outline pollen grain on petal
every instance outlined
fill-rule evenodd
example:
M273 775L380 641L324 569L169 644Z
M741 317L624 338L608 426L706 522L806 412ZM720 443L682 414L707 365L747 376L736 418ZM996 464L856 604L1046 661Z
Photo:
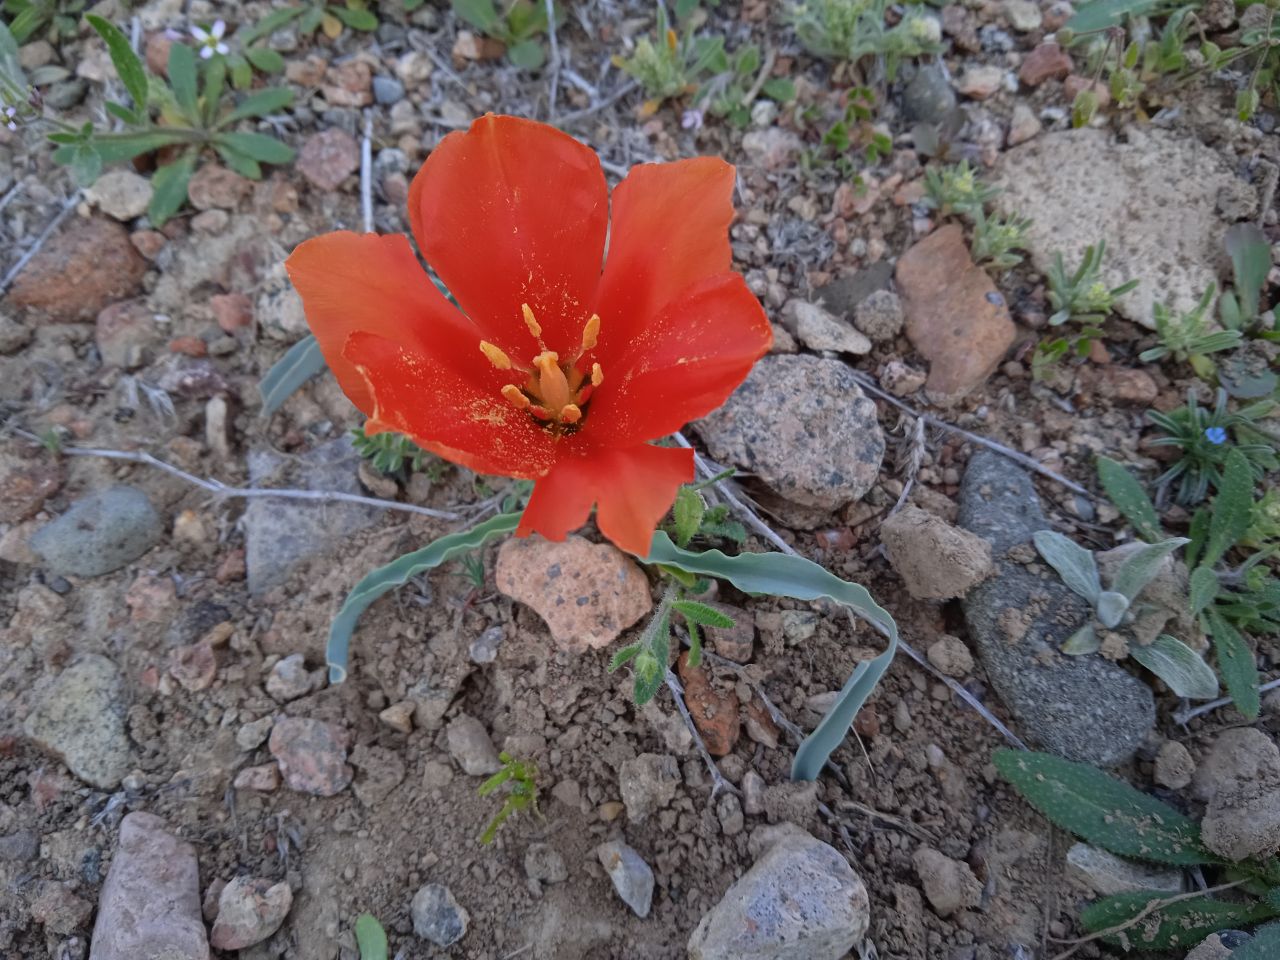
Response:
M494 344L481 340L479 346L481 351L494 367L500 370L505 370L510 369L512 365L510 360L506 353Z

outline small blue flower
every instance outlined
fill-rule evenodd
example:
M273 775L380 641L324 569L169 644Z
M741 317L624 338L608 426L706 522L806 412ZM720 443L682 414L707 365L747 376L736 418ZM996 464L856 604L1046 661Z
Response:
M1205 429L1204 434L1205 438L1211 443L1215 445L1221 445L1227 441L1227 432L1222 426L1213 426Z

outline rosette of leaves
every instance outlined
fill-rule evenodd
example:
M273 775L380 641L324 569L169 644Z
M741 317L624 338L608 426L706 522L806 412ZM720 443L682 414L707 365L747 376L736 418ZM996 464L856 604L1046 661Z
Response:
M925 194L923 201L927 207L938 210L940 216L961 215L974 220L984 209L985 205L1000 193L999 189L987 185L965 159L956 164L927 167L925 171Z
M1049 326L1059 327L1071 320L1082 325L1071 336L1058 338L1038 345L1033 360L1033 369L1037 371L1073 352L1078 357L1087 356L1093 340L1102 337L1101 323L1113 310L1116 299L1138 286L1139 280L1130 280L1116 287L1110 287L1100 279L1100 268L1105 255L1105 240L1087 247L1080 266L1072 273L1067 272L1061 252L1057 253L1047 275L1049 283L1049 301L1055 312L1048 318Z
M451 0L452 9L459 18L485 35L505 45L508 58L514 66L530 70L542 67L546 59L546 50L540 37L547 32L549 22L545 3L532 0L515 0L500 11L493 0ZM563 15L556 10L557 23Z
M1139 354L1139 359L1144 362L1154 362L1170 356L1180 362L1189 362L1200 376L1212 375L1213 364L1205 359L1210 354L1230 349L1240 343L1243 335L1237 330L1209 330L1208 309L1216 293L1216 285L1211 283L1194 308L1189 311L1176 313L1171 306L1156 304L1153 308L1153 317L1160 344Z
M1056 531L1040 530L1033 537L1037 552L1058 573L1065 585L1091 605L1097 622L1087 623L1064 642L1062 651L1072 656L1095 652L1100 646L1099 628L1113 631L1132 621L1140 593L1157 576L1166 557L1190 541L1186 538L1171 538L1155 543L1142 543L1117 567L1113 582L1104 589L1094 554ZM1197 653L1177 638L1163 633L1150 645L1129 644L1129 654L1166 683L1175 694L1194 699L1210 699L1218 695L1219 686L1216 675Z
M940 23L933 17L910 8L903 18L891 27L886 22L888 0L805 0L789 5L786 15L800 42L815 56L857 64L867 58L882 62L887 79L893 81L903 60L942 52Z
M1203 845L1200 825L1168 805L1088 765L1035 751L996 750L992 760L998 771L1027 802L1058 827L1120 857L1178 867L1199 867L1205 871L1221 871L1226 887L1236 888L1226 897L1211 889L1201 894L1171 894L1167 891L1128 892L1105 897L1082 910L1080 924L1086 933L1122 950L1159 951L1188 949L1218 930L1251 926L1280 916L1280 862L1274 856L1227 864ZM1234 952L1233 959L1269 960L1280 947L1280 925L1271 924L1256 931L1262 950L1251 952L1252 942Z
M147 215L157 227L177 212L186 201L188 184L201 158L212 151L229 167L249 179L261 179L262 165L291 162L294 150L270 135L234 129L241 121L259 118L280 110L292 103L292 92L282 88L266 88L236 99L227 86L227 63L221 56L200 62L191 48L178 42L170 45L167 82L148 74L123 33L110 22L91 14L87 20L106 42L114 67L132 103L107 102L106 110L126 128L120 132L101 132L89 121L76 131L50 134L50 139L58 145L54 153L55 161L69 166L80 184L91 184L106 165L123 162L145 154L157 154L162 157L152 178L154 191Z
M658 11L654 37L641 37L628 57L617 55L613 58L614 64L639 82L647 98L643 113L652 114L665 101L697 92L703 79L714 71L716 65L727 62L723 37L695 37L692 27L687 25L682 35L671 27L665 9L660 7Z
M1213 409L1205 409L1197 402L1194 389L1189 389L1186 406L1169 412L1148 411L1147 417L1166 434L1151 441L1153 446L1172 446L1180 449L1182 455L1156 482L1161 485L1177 482L1176 499L1185 506L1198 503L1221 484L1223 466L1232 450L1239 452L1244 458L1254 479L1259 481L1269 471L1280 469L1273 439L1259 429L1256 421L1273 410L1276 402L1267 398L1230 411L1226 389L1218 389Z
M29 40L43 37L55 44L64 39L73 38L77 32L80 15L88 5L87 0L3 0L3 11L11 16L8 29L18 43L23 44Z
M759 47L748 43L730 55L724 48L723 37L713 37L710 49L714 51L707 61L706 68L713 76L699 87L693 101L695 105L704 107L713 116L726 118L733 126L744 127L750 123L753 85L762 66L762 59ZM760 93L783 104L795 98L795 88L789 79L772 76L761 84Z

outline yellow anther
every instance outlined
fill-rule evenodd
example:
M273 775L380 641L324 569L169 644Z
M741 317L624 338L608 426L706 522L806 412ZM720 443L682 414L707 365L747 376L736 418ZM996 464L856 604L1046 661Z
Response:
M559 418L562 423L571 424L578 422L582 416L582 410L575 404L569 403L560 412Z
M666 35L667 45L670 51L675 52L678 44L678 38L676 32L672 29L668 29Z
M503 387L501 391L502 395L511 405L517 409L526 409L531 405L531 401L518 387L513 384L508 384Z
M581 348L583 352L592 350L597 345L601 322L598 314L593 314L586 323L582 335Z
M599 387L603 380L603 374L601 366L598 362L593 364L591 374L591 383L593 387Z
M551 351L545 351L533 360L538 376L538 395L547 409L553 412L563 409L571 400L569 386L564 372L559 365L558 353Z
M527 303L523 303L521 307L524 320L528 328L535 339L541 338L541 328L537 321L533 311Z
M481 351L494 367L500 370L506 370L511 368L511 361L504 351L495 345L486 341L482 340L479 345Z

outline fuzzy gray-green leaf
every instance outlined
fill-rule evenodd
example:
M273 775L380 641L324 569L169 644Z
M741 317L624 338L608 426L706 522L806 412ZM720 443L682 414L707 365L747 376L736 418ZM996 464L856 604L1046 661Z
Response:
M1253 652L1242 634L1214 608L1210 607L1206 613L1207 626L1212 636L1222 678L1238 710L1248 720L1256 719L1260 710L1259 677Z
M1220 584L1218 576L1215 571L1207 567L1199 567L1190 574L1189 593L1190 604L1192 615L1197 615L1209 607L1216 597L1220 589Z
M258 386L263 398L262 415L269 417L295 392L312 377L325 369L326 363L315 336L309 335L293 345L262 379Z
M1103 591L1098 597L1095 607L1096 615L1103 626L1109 629L1113 629L1119 625L1130 604L1129 598L1122 593L1114 591Z
M1097 461L1097 470L1100 482L1109 500L1129 521L1140 536L1149 542L1154 542L1162 536L1159 518L1152 502L1139 482L1123 465L1108 457L1100 456Z
M1254 480L1247 458L1237 449L1232 449L1227 455L1210 520L1208 538L1201 565L1210 567L1217 563L1247 532L1251 524Z
M1220 861L1201 844L1199 826L1176 810L1089 765L1065 760L1045 753L999 749L993 756L994 765L1028 802L1058 826L1117 855L1176 865L1211 864Z
M1132 603L1140 593L1158 573L1165 558L1175 550L1189 542L1187 538L1175 537L1156 543L1143 545L1135 549L1118 568L1111 589L1122 594Z
M1129 655L1166 683L1176 696L1200 700L1208 700L1219 696L1219 683L1216 674L1200 655L1176 638L1163 633L1149 645L1130 644Z
M1092 553L1056 531L1042 530L1034 534L1034 543L1042 558L1058 572L1064 583L1072 590L1092 605L1096 605L1102 590L1098 569Z

